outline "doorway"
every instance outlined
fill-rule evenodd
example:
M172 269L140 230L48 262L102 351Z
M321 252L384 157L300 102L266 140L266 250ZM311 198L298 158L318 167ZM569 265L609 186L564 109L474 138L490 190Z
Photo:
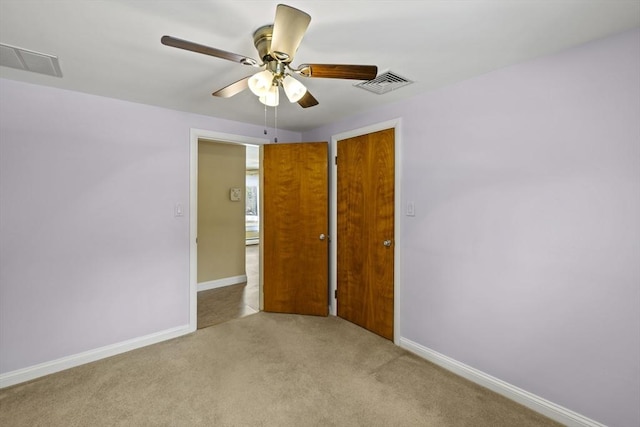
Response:
M392 340L395 344L399 344L400 328L400 293L401 285L400 274L401 256L401 231L400 226L401 202L400 174L401 168L401 145L400 118L335 135L332 137L331 156L334 160L337 156L338 165L333 167L331 183L331 236L336 237L331 240L330 287L331 303L330 310L331 314L343 317ZM365 232L375 246L358 249L361 253L377 253L381 258L377 260L356 257L355 261L366 261L373 264L372 272L367 273L375 281L380 281L383 275L387 275L385 281L391 282L391 288L387 287L382 293L387 308L374 312L357 313L353 320L350 312L342 307L338 310L338 298L345 289L338 290L338 270L340 261L344 267L345 257L338 259L340 232L337 228L346 215L339 213L338 186L341 160L338 153L340 141L365 137L388 129L392 143L384 148L382 142L378 149L388 151L384 156L379 156L375 148L368 154L355 150L355 163L361 163L357 156L370 155L378 162L382 162L388 165L392 176L384 178L393 180L392 194L387 199L385 210L388 219L384 227L380 229L383 235L377 236L374 229L360 230ZM392 321L385 320L384 333L369 327L370 318L377 317L384 311L392 317ZM351 254L367 239L359 235L350 237L352 243L346 242ZM384 274L379 274L378 268L383 259L390 267L386 268ZM371 299L371 294L363 295L346 294L343 298L365 297ZM376 180L380 179L375 169L383 166L379 165L372 169ZM354 194L362 194L363 189L358 189ZM348 275L352 276L358 273L350 270ZM347 282L354 281L354 277L347 277ZM341 271L343 284L345 271ZM366 209L361 213L366 216L368 211ZM355 173L365 173L363 169ZM378 207L370 209L378 211ZM370 288L364 292L371 292Z
M261 200L260 175L260 146L250 144L246 144L246 181L245 214L245 268L247 279L242 301L243 304L256 312L260 310L260 259L259 255L260 241L260 218L261 214L260 210Z
M205 139L198 139L198 244L198 301L197 328L201 329L234 319L257 313L259 308L258 212L258 175L259 169L258 146L235 144Z
M215 141L224 144L246 145L258 146L268 143L268 140L196 129L191 129L190 136L190 191L189 214L190 218L189 225L190 240L189 263L190 267L189 292L189 329L194 332L198 327L198 186L199 140ZM235 295L236 299L244 293L244 283L227 285L227 292ZM242 244L246 251L245 237L246 227L246 220L243 220ZM241 190L242 207L241 212L245 211L244 203L247 195ZM234 185L234 189L238 187L244 190L247 184L243 182L238 185ZM231 199L232 194L231 188L224 193ZM204 291L214 293L223 289L223 288ZM255 293L259 292L256 284ZM253 257L257 263L257 257ZM257 270L257 266L251 267ZM254 275L254 280L258 279ZM232 289L234 285L237 289Z
M247 246L259 244L260 206L260 178L259 174L260 170L259 145L246 145L246 181L245 216L246 237L245 237Z
M337 272L337 312L338 316L392 341L393 339L393 282L394 260L393 254L394 230L394 129L388 129L338 141L338 175Z

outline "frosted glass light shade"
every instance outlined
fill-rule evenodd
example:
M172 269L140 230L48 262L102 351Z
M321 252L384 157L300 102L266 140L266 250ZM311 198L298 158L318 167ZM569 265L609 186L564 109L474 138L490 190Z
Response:
M292 77L287 75L282 82L285 93L291 103L297 102L307 93L307 88L301 83Z
M259 97L260 102L268 106L274 107L279 105L279 91L277 86L271 86L271 88L266 95L262 96Z
M268 70L264 70L253 75L248 81L248 85L251 91L257 96L265 96L270 90L272 86L273 80L273 76L272 72Z

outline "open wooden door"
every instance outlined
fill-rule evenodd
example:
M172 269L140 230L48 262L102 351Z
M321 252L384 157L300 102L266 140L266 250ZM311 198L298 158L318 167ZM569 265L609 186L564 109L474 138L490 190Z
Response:
M280 143L263 146L263 182L262 186L263 208L263 229L262 240L263 250L262 271L264 311L327 316L328 309L328 143Z
M394 128L338 141L337 146L337 209L338 213L337 228L337 315L393 341L394 322L394 248L395 153Z

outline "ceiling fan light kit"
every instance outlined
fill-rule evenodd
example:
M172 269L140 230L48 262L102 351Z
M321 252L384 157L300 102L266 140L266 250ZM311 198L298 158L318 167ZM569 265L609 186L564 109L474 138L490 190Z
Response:
M279 102L279 91L277 86L273 85L267 92L266 94L259 97L259 101L267 106L274 107L278 106Z
M287 97L291 103L295 103L299 101L307 92L307 88L300 82L289 75L286 75L282 81L283 88Z
M260 27L253 34L254 43L262 63L251 58L169 36L163 36L160 41L165 45L212 56L250 66L262 68L263 70L233 83L213 93L214 96L228 98L248 88L257 96L260 102L268 106L277 106L279 101L279 87L282 86L287 97L291 103L297 103L303 108L315 106L318 102L302 83L292 77L292 74L310 78L328 78L362 80L373 80L377 74L377 65L314 64L305 64L296 69L290 66L312 18L307 13L283 4L278 4L274 24Z
M248 83L249 88L256 96L261 97L266 95L270 91L273 86L274 76L271 71L265 70L255 74L249 78Z
M260 102L268 106L277 106L279 102L278 99L279 86L282 86L288 99L292 103L298 102L306 93L307 89L303 84L296 80L288 74L284 75L274 73L269 70L264 70L249 77L248 82L248 86L252 93L259 97Z

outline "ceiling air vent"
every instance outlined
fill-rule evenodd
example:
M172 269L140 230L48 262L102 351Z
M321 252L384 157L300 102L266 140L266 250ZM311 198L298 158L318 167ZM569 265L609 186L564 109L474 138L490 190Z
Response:
M393 72L389 71L379 75L374 79L356 84L355 86L380 95L410 84L413 82Z
M58 58L54 56L0 43L0 65L13 68L34 72L57 77L62 77L62 73L59 65Z

